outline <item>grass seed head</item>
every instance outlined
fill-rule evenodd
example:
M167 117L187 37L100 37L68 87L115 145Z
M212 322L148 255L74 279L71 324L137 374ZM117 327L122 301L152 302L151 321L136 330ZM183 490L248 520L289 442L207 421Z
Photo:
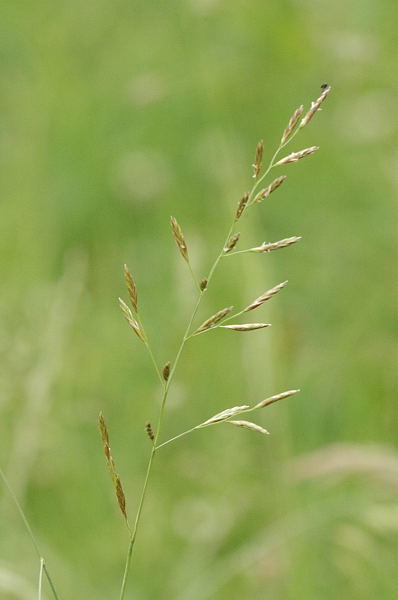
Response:
M202 427L224 421L225 420L231 417L241 413L250 408L249 406L245 405L241 406L236 406L225 410L213 416L206 421L197 427Z
M290 163L294 163L303 158L310 155L320 149L317 145L312 147L306 148L297 152L294 152L286 156L280 160L274 165L275 167Z
M260 191L255 197L253 201L253 203L257 202L257 203L262 201L264 199L269 197L271 193L281 186L284 181L285 181L286 177L287 176L281 176L279 177L278 177L273 181L265 188Z
M123 314L130 326L138 337L145 343L146 339L144 334L139 324L133 315L130 309L124 301L119 297L119 304L121 308Z
M212 328L223 319L226 315L230 313L234 306L230 306L220 310L205 321L202 324L194 333L195 334L199 333L208 329Z
M116 495L117 499L120 509L126 520L127 520L126 501L126 500L122 485L119 477L117 475L115 486Z
M302 114L304 109L303 105L302 105L296 109L290 119L286 128L285 129L281 139L281 144L285 144L286 142L290 137L295 129L298 122Z
M311 106L309 110L302 119L299 127L302 128L310 121L315 114L320 108L321 104L322 104L329 94L331 90L330 86L325 84L320 87L323 91L316 101L311 103Z
M240 232L237 232L231 236L226 246L225 246L223 250L225 254L229 253L236 245L240 237Z
M255 309L263 304L274 296L280 291L287 285L288 281L287 280L275 286L266 292L256 299L249 305L245 308L243 312L247 312Z
M205 278L201 280L199 285L200 289L202 292L206 290L208 282L209 281Z
M272 324L262 323L250 323L248 324L239 324L221 325L221 327L233 330L242 332L249 331L257 330L263 328L270 327L271 325Z
M145 426L145 428L148 438L152 441L154 441L155 437L152 427L150 422L147 422Z
M253 178L258 178L258 176L261 170L262 159L264 147L264 143L262 139L258 143L256 148L255 159L254 163L252 164L253 170Z
M135 312L138 313L138 300L137 289L133 278L126 264L124 266L124 275L125 279L130 300L132 305Z
M164 365L162 372L163 379L167 382L169 378L170 374L170 370L171 364L172 363L168 362Z
M262 408L280 400L287 398L301 391L299 390L301 389L295 389L293 390L289 390L276 395L274 395L265 399L255 406L255 408Z
M249 194L247 191L241 198L237 206L235 220L239 220L239 219L243 213L247 205L249 198Z
M227 421L225 422L230 423L236 426L246 428L257 432L265 435L269 435L269 431L254 423L248 421L244 421L240 420L238 421L232 420L234 421Z
M180 227L177 221L173 216L170 221L173 236L179 249L182 256L187 262L189 262L188 251L184 236Z
M295 236L283 239L276 242L268 243L265 242L260 246L250 249L251 253L252 252L264 253L283 248L290 246L301 240L301 236Z

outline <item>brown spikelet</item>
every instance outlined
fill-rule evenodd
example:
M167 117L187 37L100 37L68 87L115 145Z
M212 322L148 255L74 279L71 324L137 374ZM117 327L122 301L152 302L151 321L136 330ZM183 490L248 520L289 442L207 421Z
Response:
M260 191L255 197L253 201L253 203L257 202L261 202L264 199L269 197L272 192L279 188L286 179L286 176L280 176L273 181L265 188Z
M127 287L130 300L132 305L135 312L138 313L138 302L137 289L135 283L131 274L126 264L124 266L124 275Z
M247 205L249 197L249 193L247 191L241 198L237 206L235 220L239 219L243 213Z
M226 246L225 246L223 250L225 254L229 253L236 245L240 237L240 232L238 232L231 236Z
M208 319L202 323L202 325L193 333L196 334L201 332L213 327L218 323L229 313L230 313L234 306L230 306L223 309L219 311L213 315Z
M126 520L127 520L126 503L125 495L123 489L121 482L119 477L117 475L115 487L117 499L120 509Z
M170 368L171 364L172 363L168 362L164 365L162 372L163 379L167 382L169 378L170 374Z
M119 297L119 303L123 314L130 326L138 337L145 343L146 339L144 334L138 322L133 316L132 312L124 301Z
M269 431L254 423L247 421L238 421L232 420L234 421L226 421L226 422L234 425L240 427L246 428L257 432L262 434L269 435Z
M319 147L315 146L314 146L302 150L297 152L294 152L278 161L274 166L280 166L284 164L297 162L299 160L303 158L312 154L318 150L319 150Z
M283 248L290 246L301 240L301 236L295 236L283 239L272 243L268 243L264 242L261 246L253 248L249 250L251 252L264 253Z
M281 144L284 144L290 137L295 129L298 122L302 114L304 109L303 105L302 105L296 109L291 117L287 126L285 129L281 139Z
M258 143L256 148L255 159L254 163L252 164L253 170L253 178L258 178L258 176L261 170L262 159L264 147L264 143L262 139Z
M270 289L256 299L249 305L245 308L243 312L247 312L255 309L263 304L274 296L280 291L287 285L288 281L287 280Z
M202 292L206 290L208 282L208 280L206 278L201 280L199 285L200 289Z
M221 325L220 327L229 329L242 332L249 331L257 330L263 328L270 327L271 325L272 324L262 323L250 323L248 324L239 324Z
M326 84L326 87L322 86L323 91L319 97L316 101L311 103L311 106L309 110L302 119L299 127L302 128L308 123L319 109L321 105L327 97L331 90L330 86Z
M117 473L114 460L112 456L109 441L109 436L108 431L104 417L101 411L99 417L99 427L103 444L106 460L115 489L117 500L120 508L126 520L127 520L126 503L125 497L120 479Z
M145 426L145 428L148 438L152 441L154 441L155 437L152 427L150 422L147 422Z
M301 389L295 389L293 390L289 390L273 396L267 398L256 405L255 408L262 408L280 400L284 399L293 395L301 391L299 390Z
M189 262L188 251L184 236L180 227L177 221L174 217L171 217L170 222L173 236L179 249L182 256L187 262Z

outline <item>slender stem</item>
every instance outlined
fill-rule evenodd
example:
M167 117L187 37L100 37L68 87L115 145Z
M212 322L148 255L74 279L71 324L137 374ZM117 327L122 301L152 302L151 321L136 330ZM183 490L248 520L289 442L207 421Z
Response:
M42 557L40 560L39 583L38 584L38 600L41 600L42 598L42 584L43 576L44 564L44 560Z
M57 593L54 585L47 568L43 557L40 551L31 527L21 505L18 500L16 495L13 490L3 470L0 467L0 476L3 482L9 493L30 537L34 548L37 555L40 561L41 568L45 574L54 596L55 600L59 600L59 597Z
M253 251L252 249L244 249L246 250L234 251L230 252L224 256L227 257L232 256L234 255L246 253L250 252L254 252Z
M198 429L198 426L195 426L183 432L156 446L156 450L157 450L176 440L185 436L197 429Z

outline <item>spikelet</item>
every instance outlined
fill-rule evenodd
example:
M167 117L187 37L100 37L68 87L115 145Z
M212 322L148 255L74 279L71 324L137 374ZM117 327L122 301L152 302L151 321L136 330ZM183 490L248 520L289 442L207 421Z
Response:
M249 194L247 191L241 198L237 206L235 219L236 221L240 218L244 211L247 205L249 198Z
M123 314L129 324L138 337L145 343L146 339L144 334L138 322L133 316L132 312L124 301L119 297L119 303Z
M200 281L199 287L202 292L206 290L208 282L209 281L205 278Z
M263 152L264 148L264 144L263 140L260 140L256 147L255 160L253 164L252 163L253 171L253 178L257 179L261 169L261 168Z
M265 188L260 191L255 197L253 201L253 203L257 202L261 202L264 199L269 197L271 193L281 186L284 181L285 181L286 177L287 176L280 176L273 181Z
M319 148L318 146L314 146L302 150L297 152L294 152L289 155L286 156L280 160L274 165L275 167L280 166L284 164L297 162L299 160L316 152Z
M124 266L124 275L127 287L130 300L132 305L135 312L138 313L138 300L137 289L135 283L131 274L126 264Z
M194 335L201 332L214 327L218 323L228 314L230 313L234 306L230 306L220 310L205 321L202 324L194 333Z
M290 137L295 129L298 122L302 114L304 109L303 105L302 105L296 109L290 119L286 128L285 129L281 139L281 144L285 144L286 142Z
M241 406L236 406L225 410L213 416L206 421L196 427L200 428L205 426L214 424L225 420L231 417L241 413L250 408L249 406L245 405Z
M111 476L115 489L115 491L119 507L127 522L126 500L121 482L116 470L115 463L112 456L109 441L109 436L108 431L103 414L100 411L99 418L99 427L103 444L106 460Z
M180 227L177 221L174 217L171 217L170 222L173 236L179 249L182 256L187 262L189 262L188 251L184 236Z
M271 325L272 324L264 323L250 323L248 324L239 324L221 325L220 327L229 329L242 332L249 331L257 330L263 328L270 327Z
M256 405L255 408L262 408L280 400L287 398L301 391L299 390L301 389L296 389L292 390L289 390L273 396L267 398Z
M230 252L236 245L240 237L240 232L238 232L231 236L229 240L223 250L224 253L226 254Z
M162 372L163 379L167 382L169 378L170 374L170 368L171 364L172 363L168 362L164 365Z
M230 423L236 426L246 428L260 433L265 435L269 435L269 431L254 423L247 421L236 421L232 420L234 421L227 421L225 422Z
M288 281L286 280L267 291L255 300L242 311L247 312L256 308L260 306L268 300L274 296L280 291L287 285Z
M305 115L301 121L299 128L303 128L312 118L319 109L321 105L331 91L331 87L325 83L326 87L322 86L323 91L319 97L316 101L311 103L311 107Z
M252 248L248 251L252 252L263 253L287 247L292 245L302 239L301 236L295 236L283 239L276 242L270 243L265 242L260 246Z
M152 427L150 422L147 422L145 426L145 428L148 438L152 441L154 441L155 437Z

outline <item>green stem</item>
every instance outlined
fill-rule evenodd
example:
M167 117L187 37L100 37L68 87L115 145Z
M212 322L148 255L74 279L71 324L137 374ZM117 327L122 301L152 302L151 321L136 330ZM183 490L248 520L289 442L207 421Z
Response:
M55 600L59 600L59 597L57 593L54 585L47 568L43 557L40 551L31 527L19 501L2 469L0 467L0 476L11 497L18 512L23 522L31 540L36 553L40 561L41 569L43 569L54 596Z
M40 560L39 583L38 586L38 600L42 600L42 584L43 576L44 564L44 560L42 557Z

